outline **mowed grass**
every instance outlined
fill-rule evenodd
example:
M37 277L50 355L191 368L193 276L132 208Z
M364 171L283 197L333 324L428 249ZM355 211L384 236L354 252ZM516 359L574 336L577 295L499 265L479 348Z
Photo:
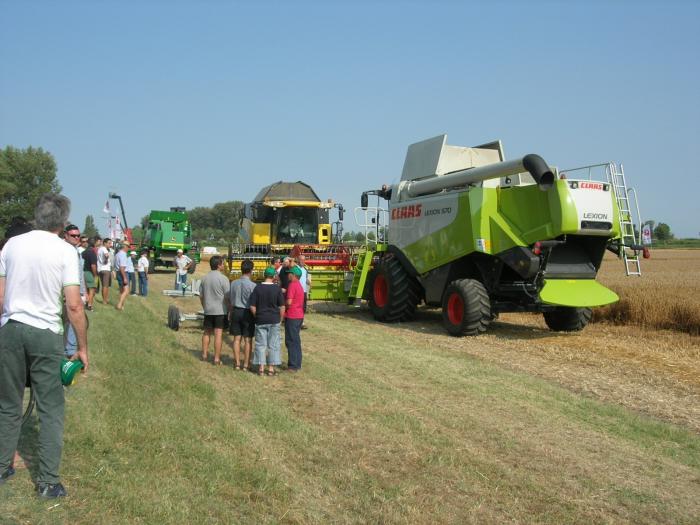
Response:
M30 469L21 469L12 481L0 488L0 523L506 523L697 523L700 516L700 436L688 430L573 393L550 382L489 363L456 348L432 348L417 331L391 330L361 314L310 313L304 333L304 371L270 378L232 370L229 350L223 368L198 361L200 334L198 323L188 323L177 333L165 327L167 304L176 303L186 311L197 311L197 299L172 299L157 294L173 280L170 274L156 274L152 280L153 292L148 299L130 298L123 313L98 303L90 318L91 371L68 393L64 458L61 475L71 496L58 502L39 501L33 496ZM23 456L33 455L34 427L24 430Z
M653 329L669 329L700 336L700 249L665 249L652 250L652 258L641 260L642 277L626 276L623 263L613 256L607 255L601 270L600 277L601 282L619 294L620 301L609 306L594 310L594 321L607 321L623 325L633 325Z

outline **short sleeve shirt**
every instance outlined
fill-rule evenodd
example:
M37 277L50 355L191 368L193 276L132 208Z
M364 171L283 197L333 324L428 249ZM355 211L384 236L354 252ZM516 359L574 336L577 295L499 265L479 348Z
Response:
M58 334L64 333L61 318L63 288L80 284L80 268L75 249L56 235L46 231L36 230L10 239L0 253L0 276L5 278L4 308L0 320L0 326L5 324L11 319L41 329L47 329Z
M84 263L83 270L88 272L92 271L91 264L97 266L97 255L93 249L89 248L83 251L82 256Z
M304 316L303 308L304 300L304 291L299 281L290 281L287 291L287 302L289 303L286 308L285 317L291 319L302 319Z
M229 290L229 279L217 270L213 270L204 277L200 284L200 295L202 298L205 315L223 315L227 313L227 297Z
M109 250L103 246L98 249L97 255L97 268L98 272L107 271L111 271L111 267Z
M250 304L250 296L257 285L246 275L236 280L231 282L230 289L230 302L233 307L238 308L249 308Z
M261 283L255 287L250 297L250 307L256 306L256 324L277 324L281 322L280 313L280 307L284 306L284 297L279 285L272 283Z
M187 274L187 268L186 270L187 265L191 262L191 259L185 255L181 257L176 257L174 260L177 269L176 272L179 275L183 275Z
M125 251L120 250L115 257L115 270L120 273L121 267L125 267L125 273L127 270L129 258Z

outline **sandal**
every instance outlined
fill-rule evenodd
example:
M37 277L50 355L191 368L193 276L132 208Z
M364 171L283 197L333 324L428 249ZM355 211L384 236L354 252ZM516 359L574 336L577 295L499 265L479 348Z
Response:
M264 376L265 374L264 370L258 370L257 375L260 376Z
M220 366L222 365L222 361L221 360L217 361L216 360L212 363L216 366Z
M277 375L277 371L275 370L268 370L267 373L268 376L275 376Z

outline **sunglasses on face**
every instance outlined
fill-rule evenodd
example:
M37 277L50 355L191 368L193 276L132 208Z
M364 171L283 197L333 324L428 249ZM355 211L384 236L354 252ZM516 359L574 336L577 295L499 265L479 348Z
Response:
M71 233L67 234L69 236L73 238L79 238L80 236L80 234L69 234Z

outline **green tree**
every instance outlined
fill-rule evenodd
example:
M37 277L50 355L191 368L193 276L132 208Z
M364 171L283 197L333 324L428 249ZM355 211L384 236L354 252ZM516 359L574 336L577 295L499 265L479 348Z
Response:
M145 235L145 231L143 227L140 225L138 225L133 228L132 229L132 239L135 244L141 244Z
M52 155L41 148L30 147L23 149L8 146L0 151L0 230L4 230L13 216L21 216L32 220L36 203L41 195L49 192L58 193L62 189L56 177L56 164Z
M82 234L88 237L92 237L98 234L97 228L96 228L93 216L91 215L87 215L85 220L85 224Z
M674 236L671 231L670 226L664 223L660 222L656 226L653 230L654 237L659 240L662 241L670 240L674 238Z

